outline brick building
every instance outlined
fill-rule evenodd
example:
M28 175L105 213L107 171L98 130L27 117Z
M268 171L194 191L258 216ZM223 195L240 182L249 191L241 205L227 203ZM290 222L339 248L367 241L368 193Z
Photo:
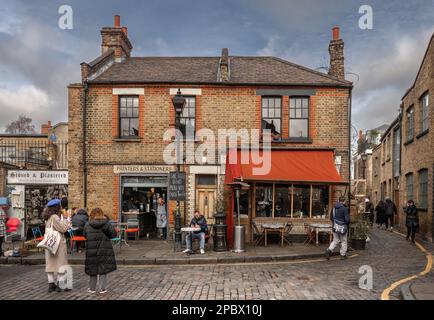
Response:
M91 62L81 64L82 78L80 83L69 85L69 199L72 206L100 207L114 219L123 219L130 211L149 212L157 195L165 196L171 213L175 203L167 198L168 183L167 174L175 169L174 165L165 163L163 152L170 142L162 140L166 130L175 127L175 115L172 99L179 89L187 101L181 119L181 131L187 131L186 139L194 148L185 152L185 161L182 168L187 174L187 197L183 219L187 219L195 208L199 208L212 223L217 195L222 192L227 169L225 148L189 162L190 154L202 146L199 129L209 129L217 135L218 129L270 129L273 135L272 157L278 153L284 163L297 158L298 172L298 178L282 175L277 178L265 177L261 181L250 175L250 189L242 192L243 221L249 233L252 220L257 217L257 198L266 195L271 199L264 218L303 219L326 219L327 211L339 195L348 195L349 173L349 133L352 84L344 79L343 42L336 27L333 31L333 39L330 43L330 74L324 74L275 57L230 56L227 48L218 57L132 57L127 28L120 25L120 18L116 15L114 27L101 28L102 43L100 56ZM286 208L279 211L275 203L279 194L283 196ZM306 180L310 172L321 172L325 178ZM247 173L244 177L230 175L232 179L247 179ZM188 128L192 128L193 136L188 136ZM232 212L232 207L228 204L225 211ZM173 224L173 215L169 214L169 222ZM307 167L307 163L314 163L314 168ZM143 218L153 224L150 218Z
M434 229L433 226L433 195L434 137L434 110L432 102L432 98L434 91L434 33L429 43L415 80L413 84L405 94L402 99L401 114L402 112L402 135L403 139L402 154L402 198L400 203L402 207L408 199L412 198L419 209L420 224L420 232L422 236L429 238L433 238Z

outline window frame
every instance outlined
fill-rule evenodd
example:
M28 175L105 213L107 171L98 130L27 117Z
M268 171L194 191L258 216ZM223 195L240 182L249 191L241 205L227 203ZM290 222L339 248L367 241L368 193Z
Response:
M421 129L421 134L429 129L429 92L427 91L420 97L421 117L421 123L420 121ZM425 100L426 98L426 105L424 104ZM426 128L425 129L424 124L426 124Z
M118 119L119 123L118 128L118 134L119 138L124 139L128 139L128 138L132 139L139 138L140 134L140 100L138 95L119 95L118 102ZM122 116L121 113L122 105L121 100L123 99L127 99L130 98L136 98L137 100L137 117L126 116ZM137 119L138 126L137 131L137 135L122 135L123 130L122 129L122 119L129 119L129 131L131 131L131 119ZM132 109L134 109L134 101ZM128 109L128 107L125 108Z
M429 174L428 169L422 169L418 171L418 207L421 209L427 209L428 207L428 191L429 193L428 186L428 176ZM426 180L422 182L421 176L422 174L426 174ZM423 188L422 184L424 184L426 188L425 189L426 193L422 193L422 188ZM421 197L424 196L424 198ZM421 201L424 200L426 201Z
M292 140L298 140L302 141L309 140L310 138L310 113L311 101L311 97L309 96L289 96L288 117L288 124L289 128L288 131L289 139ZM294 100L293 99L297 100L298 99L306 99L307 101L307 118L296 118L298 117L292 118L291 115L291 109L297 110L297 108L291 108L291 100ZM304 137L295 137L291 136L291 121L294 120L307 120L307 135ZM300 109L303 110L303 108ZM296 112L295 115L296 117Z
M194 95L183 95L182 97L185 99L186 103L179 119L179 124L182 125L182 120L185 119L194 119L194 128L193 135L192 137L188 137L187 134L187 128L185 125L185 136L182 132L184 140L195 140L196 138L196 130L197 118L196 120L197 114L197 97ZM187 103L187 99L194 99L194 117L190 117L190 116L187 117L183 116L184 111L186 108ZM176 118L176 113L175 116Z
M278 119L280 122L280 129L279 131L280 139L272 139L272 141L278 141L283 140L282 134L283 124L283 97L278 95L263 95L265 96L261 96L261 133L263 134L264 129L263 126L263 122L264 118L263 115L264 103L263 105L264 99L279 99L280 101L280 117L264 117L267 119ZM271 109L268 105L267 110ZM276 109L274 106L274 110Z
M406 111L406 120L407 124L406 131L406 141L408 142L413 141L415 134L415 120L414 107L412 104Z

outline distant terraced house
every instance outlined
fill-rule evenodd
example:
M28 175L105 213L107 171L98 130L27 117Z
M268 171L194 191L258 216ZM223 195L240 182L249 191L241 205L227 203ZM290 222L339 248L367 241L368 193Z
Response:
M173 231L173 210L175 203L168 196L169 183L168 174L176 168L165 163L162 154L169 142L163 140L163 135L167 129L176 127L175 113L172 101L179 89L186 102L180 121L183 134L191 128L192 135L185 137L187 142L194 142L196 148L202 144L196 133L205 127L216 133L219 129L271 129L273 135L271 171L266 175L254 176L251 165L226 164L226 158L220 154L216 163L212 163L205 157L198 163L184 163L181 168L186 174L186 200L182 219L184 224L197 207L212 224L217 204L216 199L227 183L241 180L249 184L249 188L241 192L241 223L246 226L248 240L252 239L252 222L260 220L294 221L302 228L303 222L327 220L332 205L340 195L348 196L350 136L350 118L352 83L344 79L344 43L337 28L333 28L333 38L329 44L330 66L328 75L275 57L231 56L228 49L223 49L219 57L131 57L132 45L128 37L128 29L120 25L120 18L116 15L114 26L101 28L101 55L91 62L81 64L81 82L69 85L69 185L71 206L100 207L115 220L124 221L133 215L141 221L141 235L153 234L155 227L154 209L156 197L163 196L167 201L169 209L169 232ZM225 189L225 209L229 233L233 222L232 194Z

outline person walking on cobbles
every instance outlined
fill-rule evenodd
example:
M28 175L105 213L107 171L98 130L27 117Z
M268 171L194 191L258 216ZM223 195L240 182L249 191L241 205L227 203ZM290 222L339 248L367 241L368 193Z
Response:
M386 198L386 202L385 219L386 230L393 231L393 227L394 217L397 213L397 209L394 203L393 202L390 198ZM390 229L389 227L390 225Z
M365 201L365 213L367 214L367 218L368 218L371 225L372 226L374 222L374 206L372 202L371 202L369 198L366 198Z
M116 270L117 268L116 261L111 239L116 237L116 232L110 221L100 208L96 208L91 211L89 222L85 225L83 233L86 239L85 273L90 276L89 287L87 291L89 293L96 293L97 282L99 282L100 289L99 293L103 294L107 292L107 274Z
M67 256L67 248L64 234L68 231L69 225L66 220L62 221L61 218L61 203L59 199L53 199L47 203L47 206L44 211L42 216L45 222L46 228L52 228L60 233L60 243L55 255L48 250L45 250L45 256L46 266L45 270L47 274L49 287L48 288L48 292L54 292L52 291L60 292L70 290L68 289L61 289L58 285L58 275L60 267L68 265Z
M375 208L376 216L376 223L378 228L381 228L385 223L386 218L385 217L386 207L386 203L382 200L380 200Z
M340 253L342 260L347 258L346 252L347 254L348 228L350 221L350 217L347 206L345 204L345 197L340 197L338 203L334 207L330 215L333 227L333 240L328 248L325 254L328 261L334 250L339 243L341 244Z
M413 200L409 200L407 204L407 206L404 210L406 214L406 221L407 233L406 240L412 239L411 240L414 244L415 242L415 235L418 231L419 225L419 220L417 207L415 205Z

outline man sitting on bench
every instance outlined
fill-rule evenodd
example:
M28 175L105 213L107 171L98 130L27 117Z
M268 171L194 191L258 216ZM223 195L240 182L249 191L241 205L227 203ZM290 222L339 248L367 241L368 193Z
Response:
M192 251L192 240L195 239L200 239L200 253L203 254L205 253L205 235L208 229L207 221L206 220L204 216L200 214L201 213L197 210L196 210L192 219L189 226L192 227L200 228L200 230L198 231L191 232L186 235L186 243L187 249L182 252L187 253L191 253Z

